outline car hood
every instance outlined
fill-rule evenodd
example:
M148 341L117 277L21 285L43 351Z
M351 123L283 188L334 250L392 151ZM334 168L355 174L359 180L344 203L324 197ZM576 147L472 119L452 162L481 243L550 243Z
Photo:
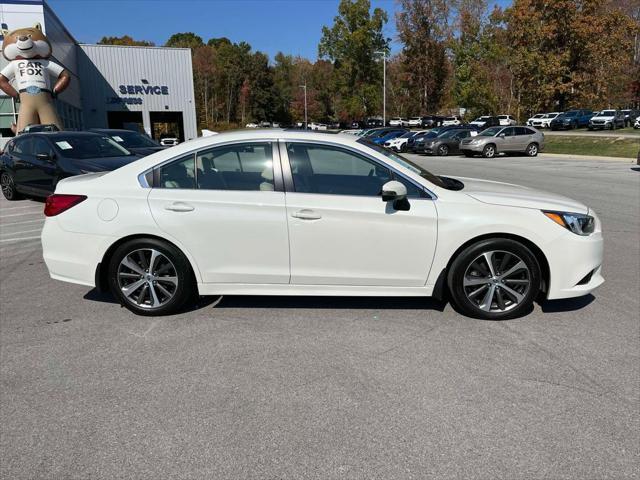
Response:
M114 157L81 159L74 160L74 164L83 171L90 172L111 171L138 160L140 157L136 155L130 156Z
M597 115L590 118L593 119L597 119L610 120L614 118L614 116L605 116Z
M461 177L454 177L464 183L464 188L462 192L481 202L490 204L517 207L581 213L588 214L588 207L580 202L561 195L513 184Z

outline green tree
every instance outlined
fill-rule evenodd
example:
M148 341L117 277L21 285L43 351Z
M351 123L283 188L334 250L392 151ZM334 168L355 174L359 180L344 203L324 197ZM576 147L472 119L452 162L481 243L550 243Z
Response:
M98 44L107 45L132 46L152 46L156 45L153 42L144 40L134 40L130 35L125 35L120 37L112 36L105 36L101 38Z
M178 33L174 34L169 38L165 44L166 47L181 48L190 48L193 50L203 45L203 41L201 37L191 32L185 32L183 33Z
M376 7L371 14L370 0L341 0L338 9L338 14L334 19L333 27L324 26L318 50L319 57L331 61L334 67L333 76L334 91L339 95L338 115L343 119L361 118L381 111L381 98L382 68L376 60L376 51L388 51L390 41L384 37L382 29L388 20L386 12Z

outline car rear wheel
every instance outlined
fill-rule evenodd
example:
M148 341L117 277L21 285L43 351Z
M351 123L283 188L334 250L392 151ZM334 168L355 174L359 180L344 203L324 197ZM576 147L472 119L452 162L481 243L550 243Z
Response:
M482 153L485 158L494 158L496 154L496 147L492 144L490 144L485 146Z
M112 292L121 304L136 314L151 316L171 314L179 311L189 299L193 298L196 289L190 265L183 253L171 244L155 239L134 239L121 245L116 249L109 262L109 284Z
M6 172L2 172L0 176L0 185L3 195L7 200L12 201L19 200L24 197L18 192L17 192L13 178L10 173Z
M449 149L447 145L440 145L437 150L438 154L439 155L443 156L447 156L449 152Z
M518 317L528 312L540 289L540 267L533 253L524 245L514 240L497 238L479 241L463 250L454 261L449 272L448 283L454 305L464 314L476 318L498 320Z
M539 149L537 144L535 143L530 143L527 147L525 152L527 156L533 157L537 156L538 152Z

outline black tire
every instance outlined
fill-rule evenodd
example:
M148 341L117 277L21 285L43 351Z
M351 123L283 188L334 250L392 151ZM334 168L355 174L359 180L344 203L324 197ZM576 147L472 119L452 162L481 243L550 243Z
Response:
M184 254L174 246L164 241L148 238L142 238L128 241L119 246L114 252L109 261L108 270L109 287L112 293L121 304L131 311L139 315L152 316L166 315L178 312L190 300L195 298L197 290L193 273L190 265ZM160 265L157 276L145 279L144 266L145 252L155 251L159 253L156 266ZM132 279L128 285L121 285L123 279L121 275L136 276L136 270L121 265L125 258L132 254L141 261L135 263L143 272L138 279ZM125 295L122 289L132 285L137 282L143 282L140 287L132 290L130 296ZM159 306L154 307L151 290L160 301ZM166 280L177 278L177 284L172 288L173 282ZM170 273L166 276L162 276L160 269ZM160 288L162 288L172 295L164 295ZM161 264L163 257L169 261ZM139 258L142 251L143 259Z
M526 155L532 157L533 157L537 156L539 149L538 143L532 142L527 147L525 151Z
M449 147L446 145L440 145L437 151L438 155L443 156L447 156L449 153Z
M1 186L3 196L9 201L13 201L20 200L24 198L16 189L14 180L12 175L8 172L2 172L0 175L0 188Z
M487 144L483 149L483 150L482 154L484 158L493 158L495 157L497 152L494 144Z
M448 285L453 305L463 314L471 317L490 320L500 320L519 317L531 311L531 305L540 292L541 275L538 261L529 248L519 242L510 239L496 238L482 240L467 247L455 258L448 272ZM483 261L486 252L495 252L490 256L495 262L493 268L496 274L483 285L485 278L467 275L479 261ZM500 264L506 258L516 265L520 261L526 266L509 275L509 271L512 267L508 261L502 272L495 270L504 267ZM509 279L501 279L499 274L507 273ZM514 290L521 297L516 301L517 296L511 296ZM472 285L465 286L465 277L467 282L477 282ZM492 293L489 301L485 303L488 293ZM489 303L489 310L480 307ZM470 297L476 293L476 289L480 290L477 296Z

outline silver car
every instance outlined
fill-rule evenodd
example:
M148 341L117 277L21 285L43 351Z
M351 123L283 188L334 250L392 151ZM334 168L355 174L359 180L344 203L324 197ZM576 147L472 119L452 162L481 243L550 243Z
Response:
M524 153L529 156L536 156L544 147L544 135L536 129L526 126L510 126L506 127L491 127L484 130L474 137L463 139L460 144L460 150L464 155L469 157L480 154L486 158L494 158L498 153L507 152L517 152Z

